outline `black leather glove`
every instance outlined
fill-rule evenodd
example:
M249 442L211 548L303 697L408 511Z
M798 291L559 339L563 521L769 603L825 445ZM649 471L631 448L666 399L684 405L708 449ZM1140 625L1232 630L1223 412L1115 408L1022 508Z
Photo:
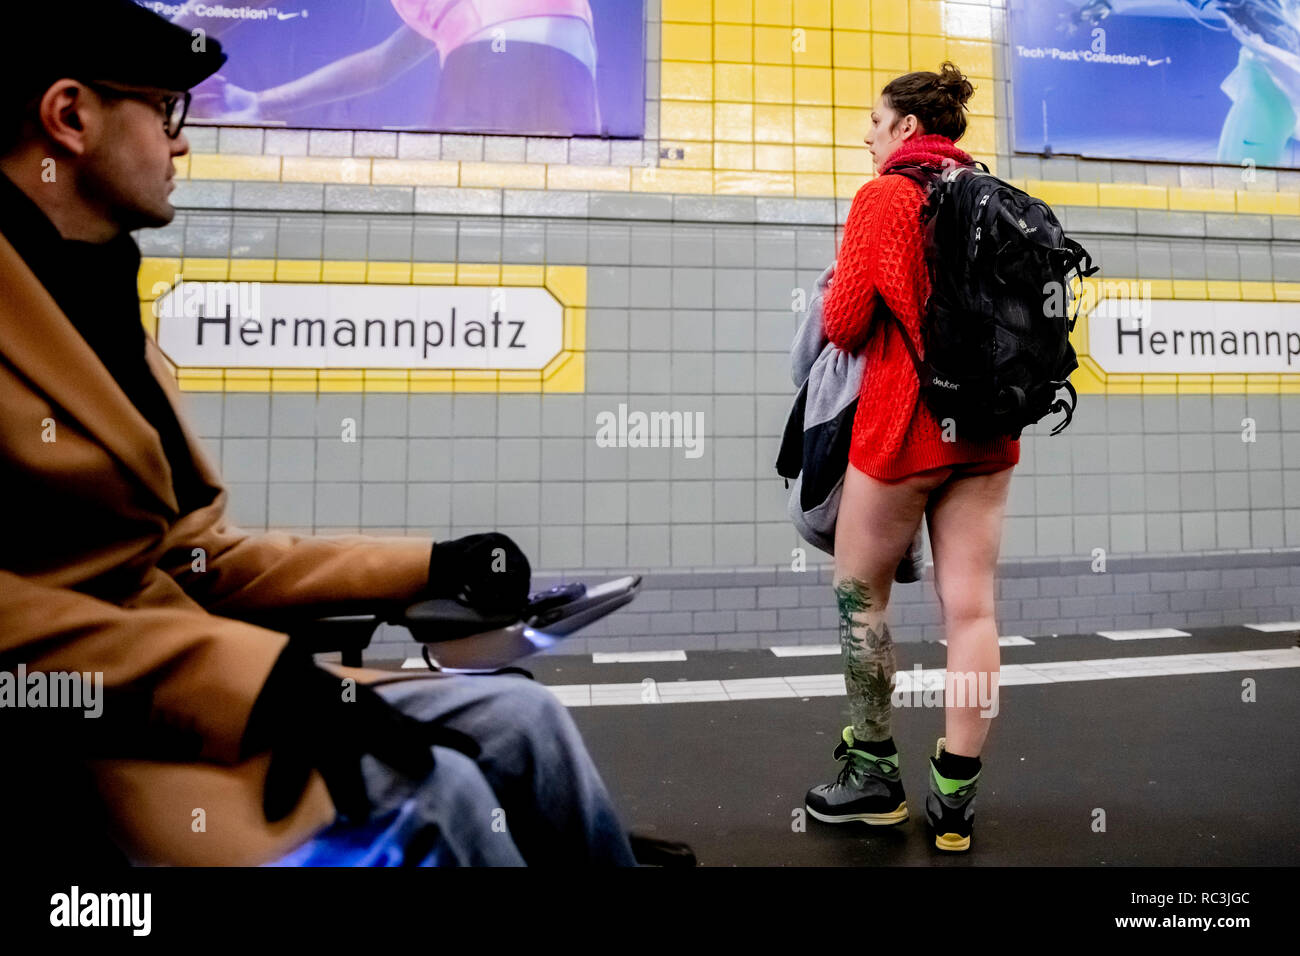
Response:
M511 538L501 533L491 532L435 543L432 548L428 588L429 596L435 598L452 598L484 613L518 613L527 605L531 580L531 569L527 558Z
M476 758L480 748L471 738L452 729L414 719L397 709L360 681L345 689L344 679L314 665L309 657L289 645L276 662L252 710L242 743L244 757L269 749L272 755L264 793L264 814L269 823L277 822L290 814L298 804L314 768L322 774L336 808L349 820L364 820L372 809L361 768L361 758L368 753L412 780L421 781L434 769L433 744L451 747Z

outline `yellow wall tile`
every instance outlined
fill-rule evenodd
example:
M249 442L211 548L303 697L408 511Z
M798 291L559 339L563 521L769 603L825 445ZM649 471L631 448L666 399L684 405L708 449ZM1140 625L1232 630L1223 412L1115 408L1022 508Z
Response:
M871 33L836 29L832 39L832 62L834 67L854 70L870 69L871 64Z
M273 392L316 392L318 388L318 371L313 369L271 369L271 386Z
M950 38L947 41L948 56L969 78L993 79L993 59L992 44L986 41L966 40L957 40Z
M752 142L754 137L754 105L745 103L717 103L714 107L714 138L721 141L738 142Z
M1300 301L1300 283L1280 282L1274 282L1274 292L1277 301Z
M565 308L563 320L563 348L567 350L583 351L585 343L585 320L586 310L582 308Z
M501 283L508 286L541 286L545 284L545 267L536 265L507 264L502 264Z
M412 264L401 262L369 262L367 266L366 281L371 283L388 284L411 284Z
M281 156L251 156L227 154L195 154L190 157L190 168L189 175L191 179L222 179L279 181L281 173Z
M834 73L834 101L836 107L854 107L869 110L873 107L876 97L875 88L872 83L870 71L864 70L841 69L837 68Z
M1137 208L1168 209L1168 187L1154 185L1123 183L1098 183L1100 206L1121 206Z
M835 147L835 172L840 174L853 173L868 175L873 172L873 162L870 154L863 144L856 148L844 147Z
M633 168L632 172L632 191L689 193L696 194L706 194L713 192L713 174L706 170L677 169Z
M412 280L413 284L455 285L456 281L456 268L454 264L432 263L414 263L412 270Z
M871 26L870 5L862 0L832 0L832 23L835 30L868 30Z
M793 146L785 145L756 145L754 150L755 160L755 169L759 171L791 171L795 170Z
M367 263L363 261L345 261L327 260L322 263L321 277L323 282L356 283L363 283L367 281Z
M374 159L372 165L372 183L377 184L406 185L432 185L455 186L459 183L460 165L458 161L424 160Z
M834 119L832 109L825 107L796 106L794 110L795 143L809 145L832 145L834 141L833 129Z
M970 117L968 121L968 128L962 139L962 146L968 153L993 153L996 149L996 127L992 118L984 117Z
M831 14L831 0L794 0L793 7L793 21L796 26L803 26L809 28L828 28L832 25Z
M830 197L835 195L835 177L829 174L819 173L806 173L795 171L795 195L801 197Z
M362 373L365 392L386 392L390 393L405 392L409 391L409 374L407 370L401 370L385 369L381 370L365 369Z
M496 264L459 263L456 268L457 284L482 286L483 285L499 285L501 280L501 266Z
M786 26L793 24L793 7L792 0L754 0L754 23L759 24Z
M996 112L995 105L994 84L989 81L973 82L974 92L967 105L971 115L994 117ZM934 66L914 67L914 69L926 69L937 71L941 64L941 60L936 62Z
M1283 215L1300 215L1300 192L1280 193L1276 196L1276 213Z
M714 0L713 7L714 20L718 23L738 23L753 24L753 0Z
M1170 187L1169 192L1169 210L1199 210L1229 212L1236 212L1236 193L1230 190L1200 189L1181 187Z
M630 170L626 167L583 166L564 164L548 164L546 168L547 172L547 189L603 190L627 191L630 183Z
M321 282L322 263L318 260L283 260L276 261L276 281L289 282Z
M1275 301L1274 284L1270 281L1252 281L1244 280L1240 282L1242 300L1250 301Z
M661 66L661 99L692 100L711 100L713 96L713 68L710 64L678 61L665 61Z
M762 143L774 143L793 144L794 140L793 106L764 105L755 105L754 112L754 141Z
M946 41L941 37L913 35L909 39L909 66L911 70L924 70L937 72L940 66L947 56Z
M752 170L754 166L754 145L750 143L720 143L715 145L715 168L723 170Z
M269 390L271 382L271 369L253 369L225 369L224 374L224 380L225 390L231 392L260 392Z
M794 62L792 27L777 27L755 26L754 31L754 62L789 65Z
M670 101L665 101L660 104L660 135L662 139L670 139L704 141L712 140L713 114L713 104L700 104Z
M190 167L190 156L188 155L173 157L174 173L176 179L188 179Z
M688 142L676 143L660 140L660 146L670 148L681 148L684 154L682 159L665 159L660 161L660 168L713 168L714 152L717 143L709 142Z
M1240 213L1247 213L1281 215L1294 215L1300 212L1300 193L1286 193L1252 190L1237 190L1236 195L1236 210Z
M908 4L902 0L871 0L871 29L878 32L884 32L905 33L909 32L909 13Z
M1176 279L1173 282L1173 295L1175 299L1208 300L1208 290L1206 280Z
M871 66L873 70L883 70L904 73L909 70L909 38L903 35L877 32L871 34Z
M913 34L926 34L932 36L943 36L943 12L941 3L937 0L909 0L910 29Z
M296 157L288 156L283 158L282 181L291 182L370 184L371 162L369 158L357 159L346 157L341 158L329 157Z
M674 21L680 22L711 23L713 18L713 13L709 0L661 0L661 20L665 22Z
M843 173L838 170L835 176L835 196L842 198L853 198L867 181L866 175L854 173Z
M794 102L794 70L788 66L758 65L754 67L754 102L789 104Z
M828 67L832 65L832 32L827 30L806 29L803 35L804 50L794 49L793 61L796 66L812 66Z
M1233 280L1210 280L1206 284L1207 297L1212 300L1233 300L1238 301L1242 299L1241 282Z
M716 194L737 195L794 196L794 173L757 172L718 172L714 174L715 180L714 190Z
M717 24L713 29L712 59L718 61L745 63L754 62L753 28L748 26Z
M273 281L275 276L275 260L269 259L231 259L229 279L233 281Z
M229 274L230 260L225 258L187 258L182 261L181 272L185 279L191 281L227 281Z
M833 111L834 127L834 145L854 146L862 144L867 131L871 124L869 109L856 109L844 108L837 105Z
M825 68L808 68L796 66L794 72L794 103L804 105L831 106L833 102L832 70Z
M587 303L587 269L581 266L547 266L546 272L545 286L559 302L566 306L585 307Z
M551 374L543 379L542 386L543 392L557 392L576 393L584 391L585 385L585 354L577 352L567 353L568 360Z
M734 64L720 63L713 66L713 85L715 99L721 101L733 101L752 102L754 98L754 66L747 64Z
M1077 205L1096 206L1098 202L1098 184L1055 181L1030 180L1026 184L1025 191L1051 205Z
M713 59L713 28L706 25L671 23L664 22L662 26L662 60L709 61Z
M794 146L794 170L798 173L826 173L833 174L835 170L833 149L829 147L805 146Z
M140 299L151 301L169 291L177 281L181 271L181 260L177 258L163 258L143 257L137 276L137 288Z
M460 186L466 187L515 188L542 189L546 187L545 165L537 163L461 162Z

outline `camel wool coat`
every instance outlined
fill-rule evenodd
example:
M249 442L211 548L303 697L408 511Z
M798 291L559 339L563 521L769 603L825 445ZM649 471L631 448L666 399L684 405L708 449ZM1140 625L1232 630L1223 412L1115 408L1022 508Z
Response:
M337 815L321 776L315 772L295 812L277 824L267 825L261 807L269 753L240 758L240 746L252 705L287 641L285 634L246 622L276 612L301 611L303 617L357 612L375 601L417 600L427 585L431 540L351 535L319 537L241 531L227 521L222 480L187 423L170 363L149 336L146 358L176 411L200 474L215 492L209 505L180 515L161 440L11 245L0 236L0 481L13 516L0 539L0 671L102 672L108 719L115 689L146 702L112 725L122 736L120 749L87 762L110 825L110 836L134 863L188 865L253 865L276 859L334 821ZM402 678L384 672L330 668L368 683ZM18 772L5 786L22 786Z

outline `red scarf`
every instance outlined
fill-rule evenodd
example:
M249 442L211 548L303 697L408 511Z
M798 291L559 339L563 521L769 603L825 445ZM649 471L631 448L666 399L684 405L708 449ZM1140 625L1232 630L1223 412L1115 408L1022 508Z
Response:
M882 175L897 164L918 164L942 166L945 159L950 159L960 165L968 165L975 162L970 155L955 145L951 139L939 134L924 134L905 141L889 158L879 171Z

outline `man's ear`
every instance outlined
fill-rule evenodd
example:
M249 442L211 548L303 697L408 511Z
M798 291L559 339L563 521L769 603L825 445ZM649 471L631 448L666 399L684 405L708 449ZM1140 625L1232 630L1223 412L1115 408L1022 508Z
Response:
M46 136L73 155L80 155L87 151L89 138L98 122L98 103L91 102L92 95L86 87L73 79L61 79L49 87L41 98L38 108L39 123Z

